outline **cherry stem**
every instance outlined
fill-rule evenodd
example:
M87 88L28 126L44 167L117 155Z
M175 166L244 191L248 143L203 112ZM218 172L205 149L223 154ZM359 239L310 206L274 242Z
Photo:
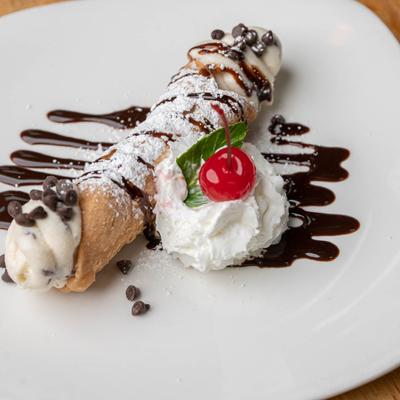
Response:
M230 131L227 119L224 112L219 106L215 104L211 104L211 106L219 115L222 121L223 126L225 131L225 135L227 144L227 164L228 170L232 170L232 148Z

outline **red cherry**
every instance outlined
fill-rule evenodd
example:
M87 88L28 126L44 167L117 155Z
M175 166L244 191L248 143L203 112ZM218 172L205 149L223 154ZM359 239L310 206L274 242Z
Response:
M224 111L217 104L211 104L211 107L219 114L225 130L227 147L217 151L214 155L207 159L201 168L199 174L199 180L200 186L203 192L207 197L216 202L240 199L246 197L254 187L256 179L256 169L254 164L250 157L243 151L238 148L232 148L229 127Z
M229 168L228 162L228 148L224 148L218 151L206 161L200 169L199 178L199 183L204 194L211 200L216 202L241 199L247 197L255 185L256 177L256 169L252 160L245 152L238 148L233 147L231 150L231 168Z
M207 197L216 202L240 199L246 197L254 187L256 178L256 169L254 164L250 157L240 149L232 147L229 126L223 110L216 104L211 104L211 106L219 115L223 124L225 132L227 147L218 151L205 162L201 168L199 174L199 180L200 186L203 192Z

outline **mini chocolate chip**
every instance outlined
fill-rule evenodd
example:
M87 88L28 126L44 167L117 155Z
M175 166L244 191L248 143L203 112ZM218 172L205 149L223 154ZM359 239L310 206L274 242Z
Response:
M126 290L126 296L129 301L134 301L140 294L140 289L136 287L133 285L129 285Z
M57 182L58 184L58 179L56 177L52 176L47 176L43 183L43 189L45 190L50 188L56 186Z
M56 190L59 195L61 195L67 192L68 191L73 189L73 185L71 181L66 179L60 179L56 185Z
M238 60L242 60L244 57L243 53L240 52L234 49L230 49L227 53L228 57L235 61Z
M56 192L54 190L50 189L46 189L46 190L42 192L42 201L44 202L45 197L47 197L55 199L58 201L58 196ZM51 201L54 202L54 200Z
M46 218L48 215L44 208L41 206L39 206L34 209L28 214L29 218L34 219L32 220L42 219Z
M47 277L47 276L51 276L55 274L55 272L50 270L42 269L42 271L41 271L43 275Z
M265 101L263 100L270 101L271 101L272 97L272 94L271 87L267 86L263 86L257 90L257 95L260 101Z
M73 209L69 207L66 207L62 206L57 209L57 213L61 218L64 222L70 221L72 219L73 215Z
M57 209L57 204L58 200L57 195L47 194L48 195L43 195L43 203L49 208L53 211L56 211Z
M53 196L58 197L56 191L55 191L52 189L49 188L47 189L42 192L42 199L45 196L49 196L49 195Z
M124 275L128 274L132 266L132 262L129 260L121 260L116 263L117 266Z
M0 256L0 268L6 268L5 260L5 256L4 254Z
M25 234L29 236L33 236L32 237L35 241L37 237L35 233L30 231L27 231Z
M24 213L20 213L22 214L18 214L15 218L15 222L19 225L25 227L31 227L35 225L35 222L28 214Z
M72 190L69 190L61 196L62 201L68 206L75 206L77 203L78 199L78 195L76 190L70 189Z
M286 122L285 118L281 115L279 114L277 114L272 117L271 122L273 124L284 124Z
M148 311L150 307L150 305L145 303L142 301L137 301L133 304L132 309L132 315L135 316L140 315Z
M246 46L246 44L244 40L235 40L235 41L232 47L236 49L237 47L237 49L242 51L245 50Z
M215 40L221 40L225 35L224 31L223 31L219 29L216 29L211 32L211 38Z
M259 41L251 47L252 51L259 57L264 53L266 46L265 48L265 44Z
M30 191L30 199L33 200L38 201L36 200L41 200L42 198L42 193L44 193L40 190L37 190L35 189Z
M257 40L258 39L258 35L256 31L254 30L249 30L245 33L244 38L245 42L249 45L253 45Z
M274 44L275 42L275 40L273 32L270 30L269 29L261 38L262 42L267 46L270 46Z
M13 200L15 201L10 201L7 206L7 210L9 215L14 218L22 212L22 208L21 204L17 201Z
M2 275L1 279L5 282L8 283L14 283L14 281L12 279L9 275L6 269Z
M242 23L241 23L237 25L232 29L232 36L235 38L239 36L241 36L247 32L248 28Z

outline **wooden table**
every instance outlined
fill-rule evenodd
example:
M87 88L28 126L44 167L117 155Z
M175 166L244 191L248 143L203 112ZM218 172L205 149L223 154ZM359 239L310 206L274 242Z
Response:
M381 378L354 390L331 399L332 400L400 400L400 368L399 368ZM400 0L359 0L373 10L388 26L392 31L396 37L400 40ZM63 0L0 0L0 16L14 11L39 5L54 3Z

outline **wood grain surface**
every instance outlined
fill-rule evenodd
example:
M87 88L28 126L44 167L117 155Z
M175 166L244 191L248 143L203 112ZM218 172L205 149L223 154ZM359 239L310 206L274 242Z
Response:
M330 400L400 400L400 367L394 371L372 382L347 393L335 397ZM392 31L395 36L400 40L400 0L359 0L376 13L387 25ZM0 16L9 13L26 8L30 7L58 2L63 0L0 0Z

